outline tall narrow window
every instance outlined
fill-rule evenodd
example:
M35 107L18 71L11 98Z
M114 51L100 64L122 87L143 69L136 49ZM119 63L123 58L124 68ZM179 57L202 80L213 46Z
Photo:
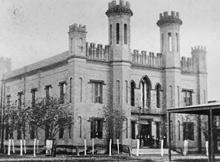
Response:
M82 118L83 117L79 116L79 127L80 125L79 137L82 138Z
M162 32L161 37L161 51L165 50L164 49L164 34Z
M45 86L46 100L47 105L49 103L50 95L50 88L52 88L52 86L50 85L46 85L48 86Z
M35 132L34 125L30 124L30 139L34 139L35 137Z
M169 88L170 90L170 106L173 107L173 88L170 84Z
M136 134L135 129L136 131L135 125L135 121L131 121L131 138L134 139L135 139Z
M11 96L12 95L7 95L7 106L9 109L10 106L10 104L11 100L10 102Z
M151 105L151 92L150 94L151 88L151 83L148 77L146 76L141 80L141 84L142 100L142 106L143 108L147 108L149 109Z
M192 90L184 89L182 90L183 94L184 99L183 97L184 105L184 106L188 106L192 105L192 93L193 91Z
M18 108L21 109L22 103L22 98L23 92L22 91L18 93Z
M206 90L203 90L204 98L204 102L202 103L206 103Z
M90 82L92 83L92 102L95 103L103 103L103 86L104 82L102 81L91 80Z
M118 79L116 82L116 96L117 104L120 104L120 81Z
M128 103L128 81L125 81L126 87L126 103Z
M160 139L160 127L161 123L160 122L156 122L156 139Z
M178 140L180 140L180 121L178 121Z
M187 139L190 140L194 140L194 123L192 122L184 122L183 125L183 140Z
M72 130L72 126L71 123L68 127L69 140L70 139L72 138L72 134L71 136L72 132L71 134Z
M110 24L109 31L110 29L109 33L110 45L112 44L112 24Z
M124 44L127 44L127 24L124 24Z
M119 44L120 38L120 24L118 22L116 25L116 43Z
M128 119L126 117L126 138L128 138Z
M59 139L62 139L64 135L64 129L60 124L59 131Z
M131 81L131 89L130 87L131 91L130 95L131 99L131 106L135 106L135 82L133 81Z
M176 51L179 51L179 45L178 47L179 43L179 40L178 33L176 33Z
M35 88L33 89L31 89L32 99L31 103L32 107L34 107L36 102L36 93L37 89Z
M161 92L161 85L159 84L157 84L156 89L156 98L157 108L160 108L161 104L161 98L160 100L161 96L160 94Z
M70 79L70 87L69 92L70 90L69 95L70 98L69 99L70 104L72 101L72 76Z
M59 83L60 89L60 104L63 104L64 102L65 93L66 89L66 82L64 81L65 82L61 82Z
M82 86L83 82L82 78L78 79L80 80L80 102L82 102L82 92L83 94L82 90L83 84Z
M178 108L180 105L180 88L181 87L177 86L177 89L178 93L177 91L178 95L177 93L178 97Z
M95 118L91 120L91 138L97 138L102 139L103 135L103 119Z
M172 37L171 33L168 33L168 39L169 45L168 43L169 47L169 51L172 51Z
M73 38L71 38L70 41L70 52L72 53L73 40Z

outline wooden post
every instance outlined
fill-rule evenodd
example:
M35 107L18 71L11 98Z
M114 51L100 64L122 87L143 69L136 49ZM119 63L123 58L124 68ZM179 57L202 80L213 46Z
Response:
M119 139L117 139L117 149L119 155Z
M210 147L211 145L210 149L211 153L211 162L214 162L215 160L215 156L214 153L215 155L214 150L214 139L213 134L214 130L213 125L214 124L213 119L213 111L214 110L210 109L210 128L211 132L210 133L211 143Z
M84 139L84 156L86 156L86 152L87 148L86 139Z
M92 138L92 153L94 156L94 138Z
M110 139L109 144L109 156L111 156L111 154L112 156L111 151L112 139Z
M169 162L171 162L171 140L170 133L171 135L170 124L170 112L167 113L167 117L168 121L167 119L168 125L168 150Z

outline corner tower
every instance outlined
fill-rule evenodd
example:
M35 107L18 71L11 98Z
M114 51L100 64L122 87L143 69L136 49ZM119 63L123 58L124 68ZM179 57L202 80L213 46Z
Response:
M129 56L130 48L130 18L133 14L133 12L131 11L129 2L124 3L124 1L122 0L120 0L119 4L116 3L116 0L111 1L113 2L109 2L108 6L108 10L106 12L107 17L108 15L109 28L108 32L109 38L109 44L111 47L113 54L112 58L114 62L119 60L122 61L130 61L130 54Z
M164 56L165 60L165 68L171 68L175 67L179 68L180 66L180 46L179 42L180 32L180 26L182 25L182 21L179 17L179 13L177 12L171 11L171 15L167 12L161 13L158 22L157 20L157 24L160 28L160 38L161 52Z

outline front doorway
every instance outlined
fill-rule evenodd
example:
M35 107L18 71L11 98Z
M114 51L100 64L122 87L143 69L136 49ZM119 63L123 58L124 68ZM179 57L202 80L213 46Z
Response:
M149 146L147 147L153 146L152 131L151 126L151 122L147 123L149 124L141 124L140 127L140 135L141 141L140 139L141 145L142 146Z

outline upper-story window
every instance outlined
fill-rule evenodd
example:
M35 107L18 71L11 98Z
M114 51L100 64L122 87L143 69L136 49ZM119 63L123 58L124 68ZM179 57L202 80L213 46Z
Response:
M6 96L7 100L7 107L10 107L10 104L11 100L10 102L11 96L12 95L8 95Z
M127 44L127 24L124 24L124 44Z
M31 89L32 99L31 103L33 107L34 105L35 107L36 99L36 94L37 88L33 88L35 89Z
M48 86L45 86L46 100L46 102L49 102L50 96L50 89L53 87L50 85L46 85Z
M103 86L104 82L102 81L94 80L90 80L90 82L92 85L92 102L95 103L103 103Z
M120 81L118 79L116 82L116 96L117 104L120 104L120 99L121 101L120 96L120 91L121 93L120 88Z
M141 81L141 82L140 86L141 84L142 99L142 107L145 108L150 108L151 104L151 92L150 94L151 90L151 83L148 77L146 75Z
M168 45L169 51L172 51L172 36L170 32L168 34Z
M177 32L176 35L176 51L179 51L179 37Z
M183 94L183 104L184 106L188 106L192 105L192 92L194 91L190 90L184 89L182 90Z
M116 25L116 43L119 44L120 38L120 24L118 22Z
M136 86L134 81L131 81L131 85L130 90L131 90L130 94L131 100L131 106L135 106L135 88Z
M162 85L158 84L156 86L156 102L157 108L160 108L161 106L161 94L160 96L161 90L161 86Z
M20 109L22 105L22 101L23 91L19 92L18 93L18 108Z
M161 37L161 51L165 50L164 49L164 34L162 32Z
M64 99L66 90L66 82L64 81L59 83L60 89L60 103L63 104L64 103Z
M110 42L110 46L112 43L112 24L110 24L109 29L109 37L110 41L109 39Z

